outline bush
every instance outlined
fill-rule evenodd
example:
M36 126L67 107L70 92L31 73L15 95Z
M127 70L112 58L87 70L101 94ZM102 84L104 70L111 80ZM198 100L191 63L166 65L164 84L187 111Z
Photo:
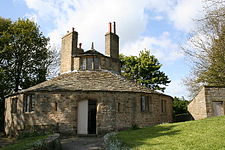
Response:
M131 148L129 148L122 143L117 139L117 133L115 132L111 132L113 133L109 133L104 136L104 141L106 148L106 150L128 150Z
M34 128L30 128L32 129L20 131L17 135L16 138L18 139L22 139L30 137L42 136L54 133L52 132L51 132L43 130L38 130Z
M132 125L131 129L134 130L140 129L140 127L136 124L132 124Z

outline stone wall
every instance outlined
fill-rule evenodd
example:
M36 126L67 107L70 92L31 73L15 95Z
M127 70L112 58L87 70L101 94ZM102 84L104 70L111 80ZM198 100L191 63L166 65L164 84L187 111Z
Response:
M120 64L121 66L119 59L116 59L108 57L101 57L100 61L100 65L101 69L106 70L114 71L115 72L120 73L121 69L120 71Z
M59 132L66 134L77 134L77 115L78 105L79 101L86 100L96 100L97 104L96 126L96 130L97 134L103 134L110 131L120 130L126 128L128 128L135 124L141 127L166 122L172 122L172 98L168 96L157 94L150 94L126 92L60 92L54 93L40 92L38 93L29 93L35 95L35 111L28 113L22 113L22 106L18 106L18 114L15 114L21 117L19 118L12 118L10 102L11 104L12 97L6 98L6 125L5 129L7 134L10 134L12 128L13 129L20 130L29 125L50 126L57 126ZM147 96L151 96L153 101L153 112L141 112L140 99L143 95ZM166 112L162 113L161 110L161 100L167 101ZM18 105L21 105L23 100L23 95L18 95L19 99L18 101ZM118 103L120 103L122 109L118 112ZM12 124L12 120L17 123ZM57 103L57 109L55 108Z
M207 113L207 117L211 117L214 116L214 112L212 104L213 102L217 102L219 101L223 102L223 107L224 109L225 99L225 87L215 87L205 86L205 90L206 104Z
M202 119L207 117L206 105L205 94L205 88L203 87L198 94L192 101L188 106L188 110L192 116L195 120Z
M5 130L6 134L10 135L14 135L16 134L18 130L23 130L24 128L24 121L25 121L23 113L23 96L25 95L21 94L16 96L12 96L10 97L5 99ZM16 113L12 113L12 99L14 98L18 98L17 103L17 111Z
M73 57L72 60L73 58L72 64L73 62L72 66L72 70L79 70L80 68L80 59L81 61L80 57Z

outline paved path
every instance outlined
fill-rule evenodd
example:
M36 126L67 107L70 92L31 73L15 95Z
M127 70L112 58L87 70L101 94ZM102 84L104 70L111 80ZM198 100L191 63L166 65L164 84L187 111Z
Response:
M104 150L103 137L99 138L100 137L74 137L72 138L62 139L61 142L62 146L62 150Z

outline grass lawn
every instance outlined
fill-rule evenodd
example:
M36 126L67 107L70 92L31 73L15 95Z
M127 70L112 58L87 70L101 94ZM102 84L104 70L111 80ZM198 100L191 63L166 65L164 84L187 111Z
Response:
M24 150L30 148L31 148L32 143L37 142L35 141L43 139L45 138L49 136L50 135L43 135L45 136L40 136L27 138L21 139L12 144L8 145L4 147L0 148L0 150Z
M148 127L136 130L131 130L123 131L118 133L118 138L120 141L133 149L137 149L144 150L148 149L155 150L191 150L195 149L200 150L225 150L225 116L220 117L215 117L201 120L184 122L178 123L170 123Z

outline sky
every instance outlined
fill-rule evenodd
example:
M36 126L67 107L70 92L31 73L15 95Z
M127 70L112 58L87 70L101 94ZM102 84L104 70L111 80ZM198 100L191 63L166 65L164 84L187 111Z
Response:
M105 34L108 30L108 23L116 21L116 31L120 38L120 53L130 56L130 55L137 56L141 50L145 49L150 50L151 54L155 55L158 59L162 66L161 70L168 76L171 81L164 93L173 96L181 97L183 96L188 99L188 92L184 85L183 80L185 77L190 76L190 70L191 66L188 60L183 53L182 47L186 45L190 34L197 26L195 21L197 18L201 18L204 13L202 9L203 4L201 0L121 0L0 0L0 16L6 18L10 18L15 21L19 18L29 18L36 22L39 26L44 35L50 38L50 43L52 47L61 47L61 37L66 34L67 31L71 31L73 26L79 35L78 42L82 43L82 47L86 50L91 49L91 42L94 42L95 49L104 54L104 42Z

